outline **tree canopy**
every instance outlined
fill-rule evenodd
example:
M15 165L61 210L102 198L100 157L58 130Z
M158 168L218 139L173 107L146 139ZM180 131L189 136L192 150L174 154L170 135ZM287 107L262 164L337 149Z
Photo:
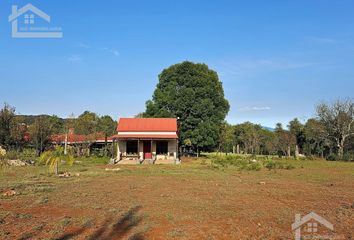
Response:
M229 110L229 103L225 98L222 84L216 72L208 68L207 64L197 64L186 61L181 63L173 65L163 71L159 76L159 81L153 95L152 100L147 101L144 117L177 117L179 120L179 133L181 143L188 142L196 149L205 149L216 146L218 141L220 128Z

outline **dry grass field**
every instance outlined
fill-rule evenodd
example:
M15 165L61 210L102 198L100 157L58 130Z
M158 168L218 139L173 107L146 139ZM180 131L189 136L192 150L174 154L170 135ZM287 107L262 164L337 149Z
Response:
M13 188L17 195L0 197L0 239L164 239L294 239L291 227L296 213L306 214L313 211L327 219L335 226L334 233L342 239L354 239L354 163L332 162L316 160L287 160L296 167L290 170L280 169L275 171L264 169L257 171L238 170L233 168L218 169L211 166L209 160L201 159L185 159L181 165L167 165L109 166L91 163L87 160L70 168L62 165L61 170L67 170L76 175L68 178L61 178L47 174L46 166L7 167L1 170L0 181L1 193ZM106 168L118 168L118 171L107 171Z

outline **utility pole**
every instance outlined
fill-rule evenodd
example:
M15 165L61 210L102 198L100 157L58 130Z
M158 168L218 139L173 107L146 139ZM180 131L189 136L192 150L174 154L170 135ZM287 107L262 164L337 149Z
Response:
M66 132L65 137L64 150L64 155L67 155L67 141L68 135Z

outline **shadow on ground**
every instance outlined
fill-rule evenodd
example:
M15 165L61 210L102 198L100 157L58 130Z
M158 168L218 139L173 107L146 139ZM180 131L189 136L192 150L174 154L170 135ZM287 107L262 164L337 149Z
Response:
M137 213L141 208L141 206L137 206L132 208L121 217L115 220L113 217L109 217L104 221L103 225L98 228L94 233L84 239L92 240L107 239L107 240L120 239L124 237L128 237L128 233L140 224L143 219L144 218ZM69 233L63 235L55 239L57 240L67 240L72 239L80 235L85 232L88 228L80 228L79 230ZM138 232L129 236L129 240L141 240L145 239L143 232Z

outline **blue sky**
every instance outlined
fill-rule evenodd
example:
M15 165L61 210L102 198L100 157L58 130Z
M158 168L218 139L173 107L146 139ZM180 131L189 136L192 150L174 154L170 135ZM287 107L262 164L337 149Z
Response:
M108 114L115 118L132 116L145 110L145 101L150 99L158 80L158 74L167 66L186 60L205 63L218 72L231 107L227 120L231 123L250 121L271 127L277 122L286 123L295 117L304 120L314 115L314 105L323 100L331 101L340 97L354 97L354 1L348 0L334 1L323 0L225 1L169 1L165 0L133 1L85 1L81 0L19 1L2 0L0 6L0 101L14 105L20 114L55 114L65 118L73 112L76 116L86 110L94 111L102 115ZM50 26L61 27L65 36L61 39L11 39L11 25L7 20L13 4L21 7L29 2L51 16Z

